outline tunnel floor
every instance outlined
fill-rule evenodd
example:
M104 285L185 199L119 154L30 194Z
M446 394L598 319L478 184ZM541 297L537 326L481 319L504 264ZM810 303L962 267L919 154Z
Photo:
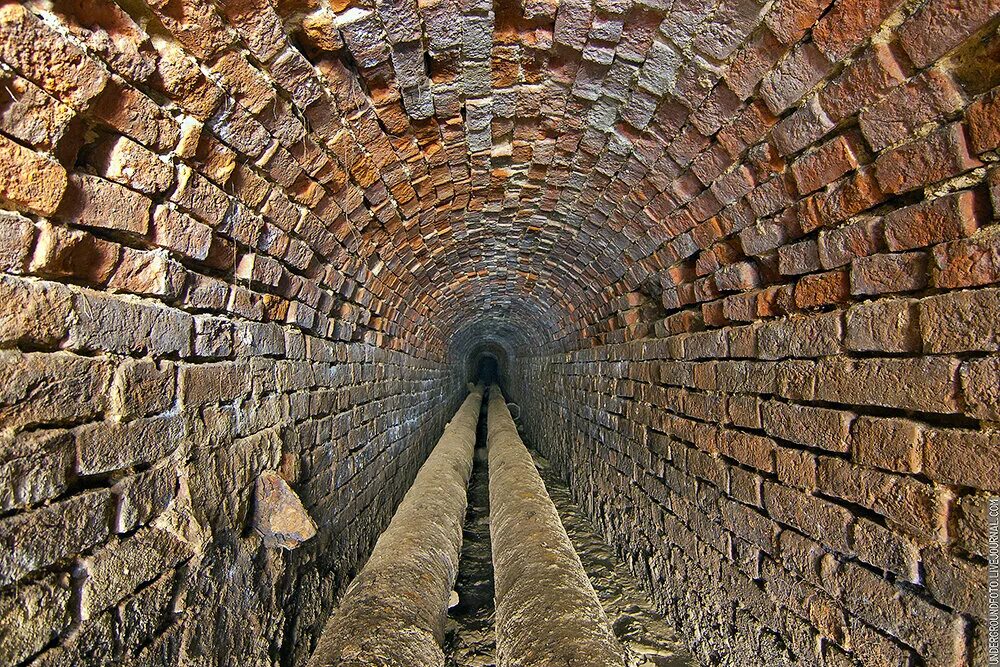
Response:
M627 667L693 667L697 664L670 625L656 610L627 569L600 536L588 518L573 501L568 487L539 453L530 450L550 496L619 639L627 649ZM494 613L493 600L494 592L489 517L488 469L486 451L486 421L484 413L478 425L474 467L468 493L468 504L459 569L455 588L460 601L449 612L447 641L445 648L448 667L492 667L495 663Z

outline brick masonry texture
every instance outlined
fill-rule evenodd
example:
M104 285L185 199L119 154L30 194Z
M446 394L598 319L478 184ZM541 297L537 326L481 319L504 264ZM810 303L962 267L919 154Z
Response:
M366 1L172 0L45 2L0 3L0 618L0 664L303 665L337 598L361 565L461 397L470 355L499 350L528 435L570 481L574 492L706 663L732 665L984 665L985 496L1000 491L1000 296L1000 128L1000 4L995 0L495 0ZM292 552L267 548L251 527L255 481L276 470L302 500L319 532Z

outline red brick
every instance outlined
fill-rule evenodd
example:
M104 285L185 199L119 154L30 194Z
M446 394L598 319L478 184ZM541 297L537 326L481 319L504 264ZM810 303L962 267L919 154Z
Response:
M821 203L818 219L808 225L802 222L803 231L809 231L816 227L836 224L875 206L887 197L878 184L873 167L863 167L842 180L840 184L827 194Z
M847 136L840 135L820 146L815 150L801 157L792 164L791 169L800 193L808 194L834 181L859 165L860 155L857 143Z
M31 273L49 277L70 277L101 285L106 282L117 263L121 251L118 245L97 238L85 231L69 229L52 225L46 221L39 224L38 238L29 269Z
M926 124L939 121L961 109L966 104L961 89L948 73L938 70L929 70L892 90L876 104L859 115L860 125L865 137L875 151L880 151L892 145L906 141L916 134Z
M969 129L971 141L971 147L974 154L982 154L1000 147L1000 123L998 119L1000 115L1000 88L995 88L977 100L966 111L966 119Z
M764 22L770 28L772 32L783 44L790 45L795 44L816 21L830 3L830 0L783 0L774 4L769 12L765 15Z
M14 142L0 134L0 203L10 206L22 211L44 215L52 215L59 206L67 187L67 174L59 163Z
M882 23L903 0L838 0L816 25L813 29L812 36L818 49L832 62L840 61L871 35L875 27Z
M882 154L875 163L875 175L881 189L887 193L903 193L942 180L978 166L980 162L970 156L964 133L960 124L952 124L941 128L925 138L914 141Z
M916 291L924 288L928 283L928 254L923 252L910 252L894 254L881 254L855 259L851 265L851 293L855 295L873 295L896 292Z
M809 275L801 277L795 287L795 303L797 307L806 309L846 302L849 298L850 292L849 278L847 270L834 270L823 273Z
M882 43L876 43L864 51L860 56L844 69L840 75L821 90L819 94L820 103L831 121L835 123L878 101L885 93L906 79L907 74L895 56L891 47Z
M879 219L866 219L837 229L821 231L818 241L819 261L824 269L831 269L843 266L860 257L865 257L876 253L882 248L882 225Z
M108 81L106 72L79 48L47 26L22 6L17 4L6 4L0 10L0 57L20 74L71 107L83 112L104 89Z
M77 225L122 231L144 236L149 228L152 201L142 195L110 181L94 176L82 174L75 174L70 177L70 185L63 202L58 211L58 217Z
M933 250L934 264L933 282L937 288L955 288L982 285L1000 281L1000 230L988 226L972 237L935 246Z
M748 98L766 73L771 69L785 51L780 43L769 30L761 30L731 58L729 67L724 75L727 82L734 92L740 97L744 99Z
M896 210L886 215L883 220L886 242L889 250L896 251L928 246L972 235L977 229L977 197L972 191L965 191Z
M921 350L917 304L916 300L900 299L882 299L853 306L847 311L845 345L850 350L869 352L913 353Z
M780 114L802 98L804 94L829 73L831 64L815 46L811 41L797 46L788 57L779 63L761 85L760 94L773 113Z
M916 66L922 68L931 64L943 55L967 39L981 26L995 16L999 8L994 0L931 0L925 4L899 28L900 42Z

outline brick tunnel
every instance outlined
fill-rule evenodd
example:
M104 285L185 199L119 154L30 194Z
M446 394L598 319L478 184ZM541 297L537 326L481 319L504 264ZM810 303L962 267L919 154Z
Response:
M1000 573L1000 420L1000 0L25 0L0 6L0 665L306 666L375 558L376 541L423 496L423 514L453 538L434 558L435 624L443 620L475 526L459 519L486 495L483 424L507 435L490 436L488 495L498 513L505 487L533 483L569 556L548 569L554 579L581 575L596 642L623 641L597 581L568 517L578 512L683 647L685 662L629 662L636 665L988 667L1000 643ZM502 538L531 558L521 521L492 522L498 641L512 647L536 630L576 628L555 612L516 632L504 624ZM439 493L419 496L415 478L434 463L453 476ZM365 655L342 665L443 665L435 647L429 663ZM496 664L533 667L555 663L506 655ZM600 665L596 652L559 665ZM412 555L405 539L387 562Z

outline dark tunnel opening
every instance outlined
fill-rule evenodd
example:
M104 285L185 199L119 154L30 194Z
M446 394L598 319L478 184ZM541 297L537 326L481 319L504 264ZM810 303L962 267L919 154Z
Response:
M499 367L497 359L491 355L482 355L477 362L476 379L476 383L481 383L487 386L497 383L499 379Z

